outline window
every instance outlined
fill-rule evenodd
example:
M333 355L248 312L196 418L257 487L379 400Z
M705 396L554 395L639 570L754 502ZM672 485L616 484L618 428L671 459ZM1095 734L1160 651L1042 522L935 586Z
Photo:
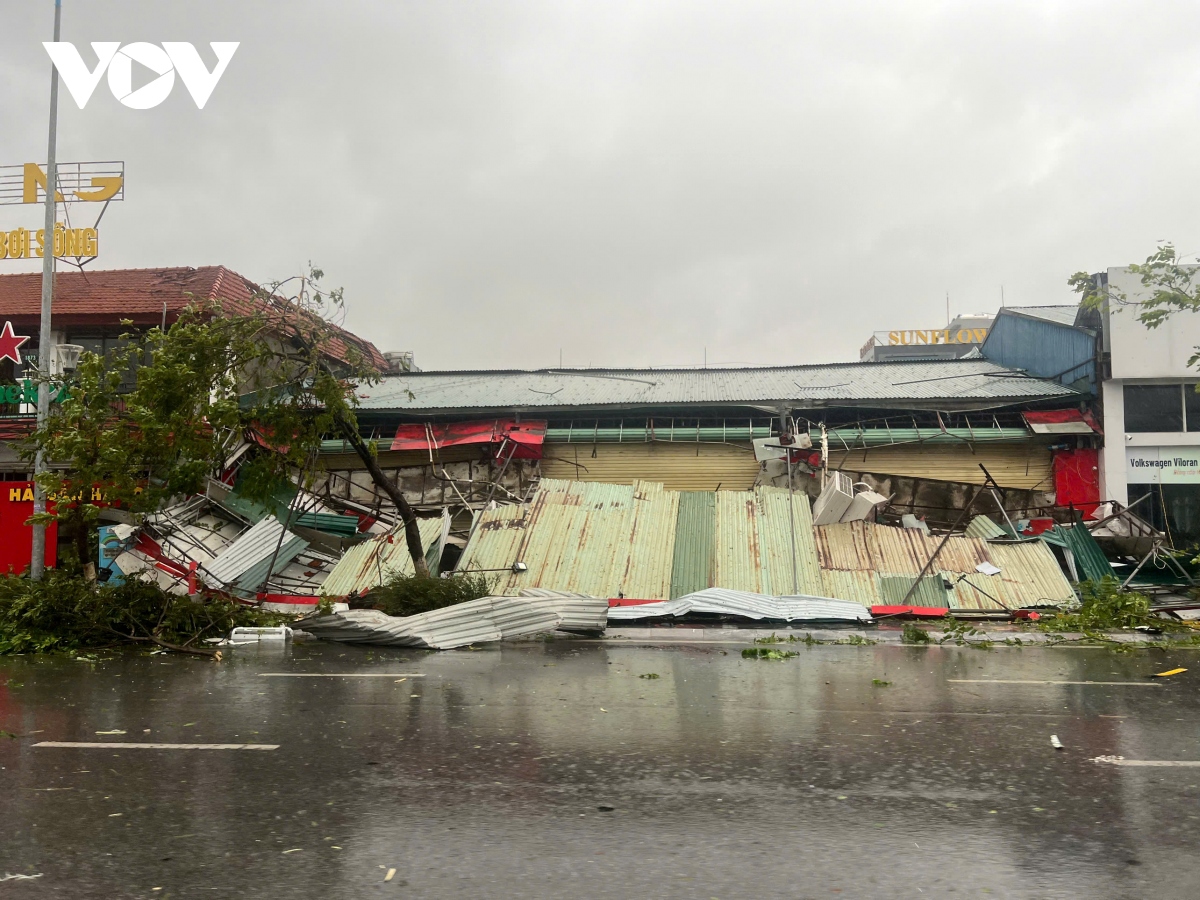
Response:
M122 349L128 344L128 340L123 340L116 334L102 334L94 332L90 333L68 333L66 343L76 344L82 347L84 352L91 352L103 357L113 351ZM136 376L134 371L130 369L122 373L122 379L120 390L124 392L132 390L136 383Z
M1183 386L1186 415L1186 424L1188 432L1200 432L1200 393L1197 389L1197 385L1187 384Z
M1183 385L1125 385L1124 393L1125 432L1130 433L1161 432L1180 432L1184 430Z

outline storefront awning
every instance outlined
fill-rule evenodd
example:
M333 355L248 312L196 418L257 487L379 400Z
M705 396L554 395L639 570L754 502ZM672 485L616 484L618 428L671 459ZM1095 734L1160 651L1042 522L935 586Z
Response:
M1073 409L1037 411L1026 412L1022 415L1032 431L1036 434L1102 434L1100 427L1090 412L1083 412Z

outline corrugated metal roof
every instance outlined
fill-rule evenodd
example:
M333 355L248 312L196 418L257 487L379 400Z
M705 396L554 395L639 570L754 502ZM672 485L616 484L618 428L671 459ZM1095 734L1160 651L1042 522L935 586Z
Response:
M1074 326L1079 310L1078 304L1074 305L1023 306L1015 307L1003 307L999 314L1011 313L1044 320L1060 324Z
M712 587L775 596L792 594L791 526L787 490L761 486L754 491L678 494L643 482L634 487L545 481L529 506L508 506L484 512L458 568L509 569L515 561L525 562L528 571L502 575L496 593L513 594L524 588L543 588L601 596L656 599L693 593L682 589L711 579ZM859 522L814 528L807 496L798 493L794 498L799 594L851 600L864 606L898 601L942 541L919 531ZM921 595L920 603L997 610L989 594L1010 609L1045 602L1070 602L1074 595L1050 550L1040 541L994 545L973 537L953 536L938 555L929 584L942 575L955 585L936 602ZM1001 566L1001 575L983 576L976 569L982 562Z
M412 575L415 570L406 542L403 524L389 532L362 542L350 548L330 571L322 585L322 595L341 597L355 592L360 594L381 584L395 574ZM441 538L442 518L418 519L422 545L426 548Z
M1050 549L1040 540L1015 543L1000 542L988 543L976 537L951 536L933 564L938 576L951 582L954 588L948 593L929 575L918 590L921 603L982 610L1071 603L1075 595ZM826 581L826 593L843 596L851 590L862 603L870 582L856 582L834 575L832 570L878 574L879 602L897 604L943 539L939 536L927 536L915 529L899 529L862 522L816 527L818 549ZM985 562L1000 567L1000 575L987 576L978 572L976 567Z
M1077 396L1073 391L1055 383L1023 377L985 359L974 359L731 369L577 369L420 372L384 377L378 384L358 387L363 411L392 410L414 413L471 410L508 410L524 408L625 407L664 405L751 403L757 404L893 400L993 401Z

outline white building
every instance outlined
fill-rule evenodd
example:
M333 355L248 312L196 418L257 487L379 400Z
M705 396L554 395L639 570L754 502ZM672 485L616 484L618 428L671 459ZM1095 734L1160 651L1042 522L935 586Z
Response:
M1200 395L1195 388L1200 381L1200 370L1188 363L1200 345L1200 314L1178 313L1156 329L1149 329L1138 320L1138 298L1147 294L1139 277L1122 268L1110 268L1106 274L1110 301L1104 313L1103 348L1110 360L1102 392L1106 436L1101 468L1101 496L1135 505L1133 511L1170 533L1177 548L1200 542ZM1121 303L1121 295L1131 302Z

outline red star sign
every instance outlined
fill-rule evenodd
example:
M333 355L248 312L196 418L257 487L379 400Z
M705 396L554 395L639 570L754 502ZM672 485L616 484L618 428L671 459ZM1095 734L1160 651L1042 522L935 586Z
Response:
M31 338L27 336L16 336L10 321L6 321L3 329L0 333L0 360L9 359L20 365L22 361L19 348Z

